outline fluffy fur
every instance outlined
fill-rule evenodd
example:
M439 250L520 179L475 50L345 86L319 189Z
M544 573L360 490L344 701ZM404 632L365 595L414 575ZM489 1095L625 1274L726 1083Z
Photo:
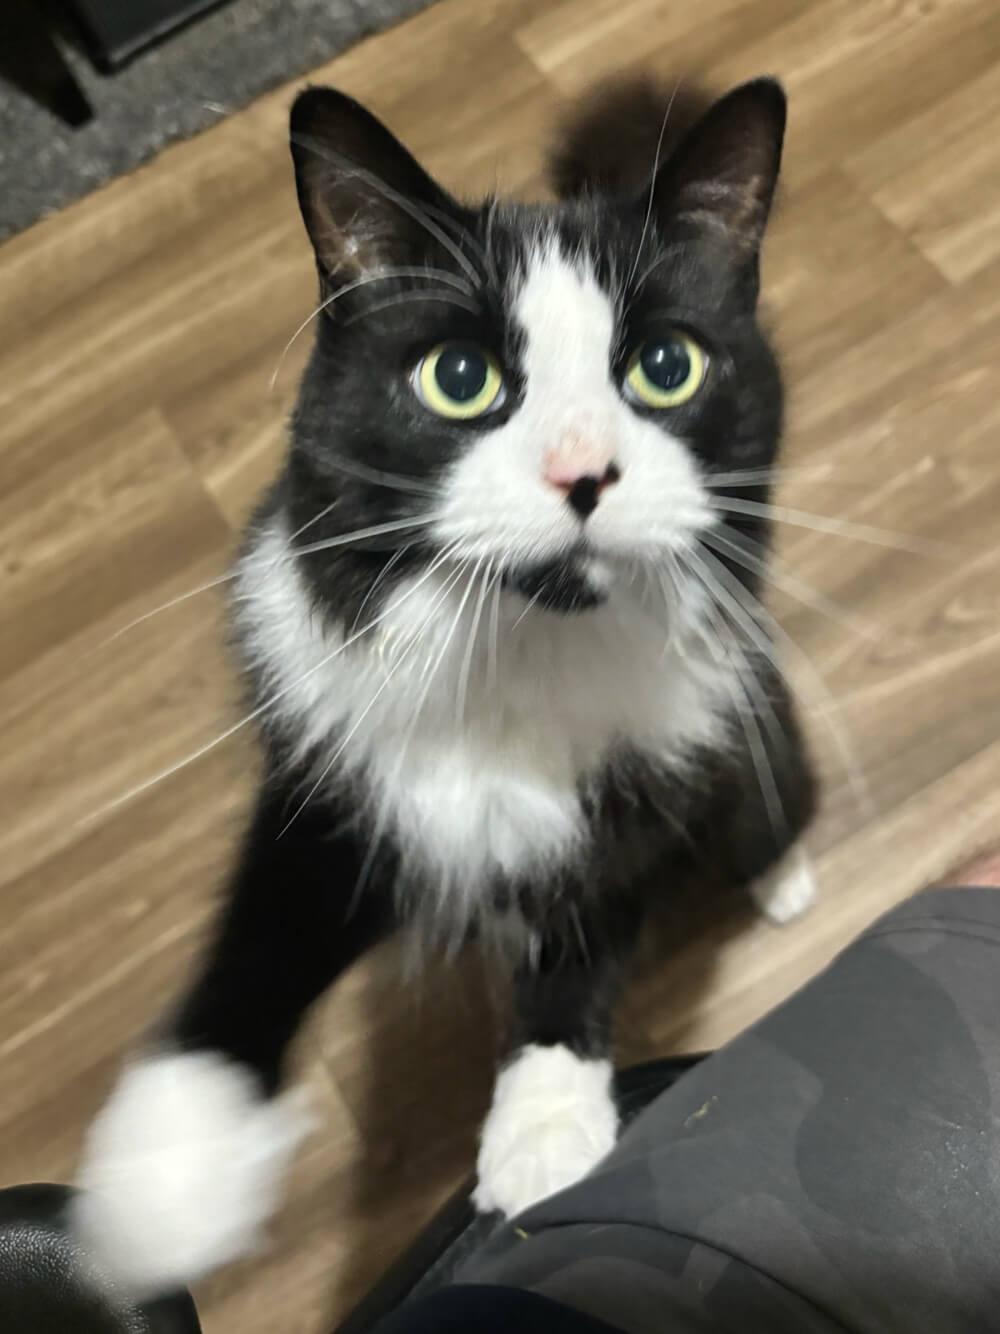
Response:
M801 848L795 848L785 859L763 876L751 886L751 893L761 912L775 925L782 926L789 924L805 913L814 903L817 891L815 878L809 858Z
M627 81L613 80L598 87L576 107L572 116L557 132L551 149L550 172L554 188L561 198L569 199L589 194L627 198L638 196L649 184L651 164L658 159L664 163L711 107L711 98L701 89L682 80L670 87L650 76L639 75Z
M207 1052L155 1056L126 1068L114 1094L90 1129L79 1176L84 1193L74 1203L73 1227L87 1249L100 1258L123 1286L144 1297L177 1287L260 1245L263 1226L275 1206L287 1166L308 1125L305 1109L296 1095L264 1101L252 1073Z
M613 311L585 269L579 272L549 249L532 255L518 304L531 390L519 415L458 461L430 508L436 540L471 565L457 582L451 563L404 577L362 617L372 632L317 616L280 511L264 522L240 568L237 620L244 648L274 702L275 723L295 742L297 761L316 756L317 782L337 784L350 773L376 827L399 847L408 875L434 887L416 906L461 929L480 907L481 889L498 876L515 881L588 856L584 782L599 774L616 747L635 744L666 771L684 769L698 748L726 749L730 743L734 665L714 659L700 627L700 607L678 601L669 625L662 589L643 580L618 559L635 547L635 525L649 542L683 548L708 517L708 498L686 448L636 416L609 391L606 367ZM563 498L537 487L537 443L572 428L616 442L623 479L591 522L602 555L581 560L580 580L603 593L601 604L579 618L525 610L525 597L475 578L475 564L488 561L499 529L508 555L520 545L528 561L545 560L575 537ZM677 499L674 515L659 514L651 499L666 492ZM576 332L566 355L555 312ZM564 390L555 393L561 365Z
M614 181L598 142L588 159L588 110L564 144L557 205L461 204L442 191L380 122L343 94L313 89L295 103L291 128L298 194L320 274L316 340L292 424L289 462L249 528L235 583L232 630L261 732L265 777L215 938L187 992L161 1026L157 1060L128 1070L91 1136L83 1179L98 1192L80 1208L79 1226L136 1289L151 1291L205 1271L253 1244L295 1137L278 1096L292 1039L310 1004L369 944L402 924L454 945L475 935L509 971L513 998L509 1054L481 1143L479 1205L511 1213L587 1171L614 1142L609 1056L615 995L648 902L690 880L753 886L770 915L785 920L805 905L809 887L800 870L776 881L812 811L812 780L757 598L769 529L738 502L766 500L782 424L778 364L756 321L759 249L778 173L785 99L771 81L738 89L691 122L651 120L649 88L618 95L605 114L625 127ZM430 404L421 374L435 347L470 348L497 372L496 396L479 415L449 415ZM634 369L642 349L676 347L683 338L699 349L705 372L690 397L659 408L635 392Z
M523 1048L497 1078L491 1110L482 1130L475 1203L482 1212L499 1211L509 1218L584 1176L604 1158L614 1145L619 1120L612 1092L612 1066L608 1060L583 1059L561 1045L545 1047L531 1045Z

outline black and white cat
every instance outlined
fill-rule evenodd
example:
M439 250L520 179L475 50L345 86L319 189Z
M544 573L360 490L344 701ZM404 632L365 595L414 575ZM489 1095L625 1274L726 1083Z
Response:
M650 899L695 876L746 884L780 921L807 907L813 884L795 842L811 816L814 785L755 597L769 538L766 522L733 501L766 499L780 435L781 389L776 361L756 322L759 252L779 169L786 99L772 80L741 86L693 120L643 86L621 91L579 117L555 168L558 203L462 205L438 187L379 121L344 94L314 88L296 100L290 124L299 198L322 284L316 342L294 417L287 467L252 523L238 567L232 618L262 734L266 775L216 938L192 986L142 1056L127 1067L87 1141L76 1225L136 1291L153 1292L195 1277L249 1249L275 1205L283 1172L305 1126L294 1095L280 1093L287 1048L311 1002L371 943L400 924L450 944L474 935L509 969L514 1001L511 1041L482 1137L477 1204L510 1215L588 1172L613 1145L617 1125L608 1052L618 980Z

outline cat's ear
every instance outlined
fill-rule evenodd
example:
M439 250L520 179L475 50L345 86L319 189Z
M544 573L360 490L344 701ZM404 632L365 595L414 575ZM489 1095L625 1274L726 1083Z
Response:
M389 266L416 262L443 233L439 215L458 212L459 206L439 187L388 129L354 99L333 89L313 87L300 94L293 105L290 120L290 139L300 208L322 274L350 281L352 277Z
M716 102L678 145L657 176L654 198L662 217L680 218L721 233L729 244L748 255L757 254L770 211L779 172L786 117L786 98L781 85L772 79L764 78L743 84Z

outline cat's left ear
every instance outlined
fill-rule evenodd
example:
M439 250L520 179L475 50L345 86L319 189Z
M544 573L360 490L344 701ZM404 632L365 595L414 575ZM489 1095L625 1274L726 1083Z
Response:
M779 173L786 118L786 98L780 83L764 77L744 84L716 102L681 142L657 175L654 194L655 205L665 221L680 219L711 230L749 259L758 252L768 218Z
M350 97L333 89L313 87L300 94L293 105L290 120L290 140L300 207L322 276L345 281L383 267L419 263L437 248L447 255L447 215L460 216L461 208L424 170L413 156L376 117Z

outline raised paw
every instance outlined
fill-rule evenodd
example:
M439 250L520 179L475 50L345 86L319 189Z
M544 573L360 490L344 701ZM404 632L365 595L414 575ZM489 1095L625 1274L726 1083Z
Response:
M794 849L778 865L751 886L751 894L761 913L775 925L785 925L804 915L813 905L817 892L816 883L809 858L802 849Z
M483 1128L478 1164L478 1183L473 1200L481 1212L499 1211L509 1218L582 1178L606 1156L615 1143L618 1118L612 1094L612 1073L609 1061L580 1058L564 1046L523 1048L497 1079L492 1107Z
M89 1131L77 1182L84 1191L74 1203L71 1225L84 1249L136 1297L152 1296L187 1283L257 1247L264 1225L276 1206L286 1169L310 1121L297 1094L267 1101L260 1096L252 1072L215 1052L169 1053L130 1065Z

